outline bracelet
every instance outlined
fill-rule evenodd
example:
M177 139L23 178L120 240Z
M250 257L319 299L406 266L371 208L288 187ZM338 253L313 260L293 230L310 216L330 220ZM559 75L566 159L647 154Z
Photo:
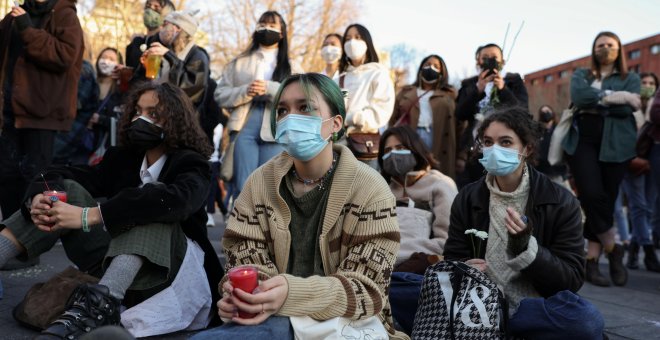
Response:
M99 212L99 214L101 221L102 224L105 228L105 224L101 210L101 206L100 208L101 203L99 202L97 202L97 208Z
M85 232L90 232L90 230L87 219L89 209L88 207L84 207L82 211L82 217L81 215L82 221L82 231Z

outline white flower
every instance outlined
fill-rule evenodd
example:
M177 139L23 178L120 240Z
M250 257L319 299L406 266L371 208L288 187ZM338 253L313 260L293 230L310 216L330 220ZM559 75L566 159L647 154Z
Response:
M484 231L477 231L474 235L482 240L484 240L488 238L488 233Z
M147 45L145 44L141 44L139 48L141 52L143 52L147 50Z
M469 229L465 231L466 236L468 234L476 234L478 232L477 229Z

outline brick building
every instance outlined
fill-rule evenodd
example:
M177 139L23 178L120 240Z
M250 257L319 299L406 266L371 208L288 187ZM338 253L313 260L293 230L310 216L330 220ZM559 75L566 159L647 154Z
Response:
M557 113L568 107L570 100L570 82L571 76L574 70L580 67L589 67L590 63L590 56L586 56L581 58L551 67L525 75L524 80L529 96L529 107L532 113L536 116L539 107L545 104L550 105ZM629 69L638 73L643 72L653 72L660 77L660 33L652 36L623 45L627 58L627 65Z

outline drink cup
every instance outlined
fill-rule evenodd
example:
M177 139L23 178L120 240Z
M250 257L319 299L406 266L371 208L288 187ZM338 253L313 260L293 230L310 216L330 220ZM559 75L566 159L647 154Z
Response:
M238 288L248 293L252 293L256 289L258 285L258 271L255 267L251 266L241 266L230 269L228 273L229 278L233 287ZM255 314L249 313L238 310L240 311L238 313L240 318L251 318L257 315Z
M162 59L162 57L158 55L151 54L149 55L148 55L145 61L145 66L144 64L146 71L145 76L150 79L152 79L152 80L157 78L160 71Z
M130 86L130 80L132 79L133 73L133 68L131 67L125 67L119 70L119 90L123 93L128 92Z
M50 200L52 205L55 201L61 201L65 203L67 202L67 193L64 191L60 191L52 190L50 191L44 191L42 195L47 196ZM51 228L56 224L54 223L47 225Z

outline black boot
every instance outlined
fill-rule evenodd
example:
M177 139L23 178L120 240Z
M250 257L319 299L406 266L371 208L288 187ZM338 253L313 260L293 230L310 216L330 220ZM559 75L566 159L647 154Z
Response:
M601 274L599 270L598 259L591 259L586 261L586 281L587 281L597 286L601 286L605 287L610 286L610 281L606 277Z
M638 264L639 257L639 253L640 247L638 243L634 241L631 241L628 253L627 268L632 269L639 269L639 262Z
M653 231L652 233L653 245L656 249L660 249L660 233Z
M653 245L644 245L643 247L645 254L644 263L645 265L647 270L655 272L660 272L660 261L659 261Z
M50 339L77 339L81 336L99 327L106 325L118 325L120 322L120 301L114 297L110 296L108 287L97 284L80 284L70 297L67 303L65 312L45 330L35 338L39 340Z
M613 250L609 253L607 255L609 262L610 276L614 284L618 286L623 286L627 283L628 277L627 270L623 264L624 251L623 246L619 244L615 244Z

